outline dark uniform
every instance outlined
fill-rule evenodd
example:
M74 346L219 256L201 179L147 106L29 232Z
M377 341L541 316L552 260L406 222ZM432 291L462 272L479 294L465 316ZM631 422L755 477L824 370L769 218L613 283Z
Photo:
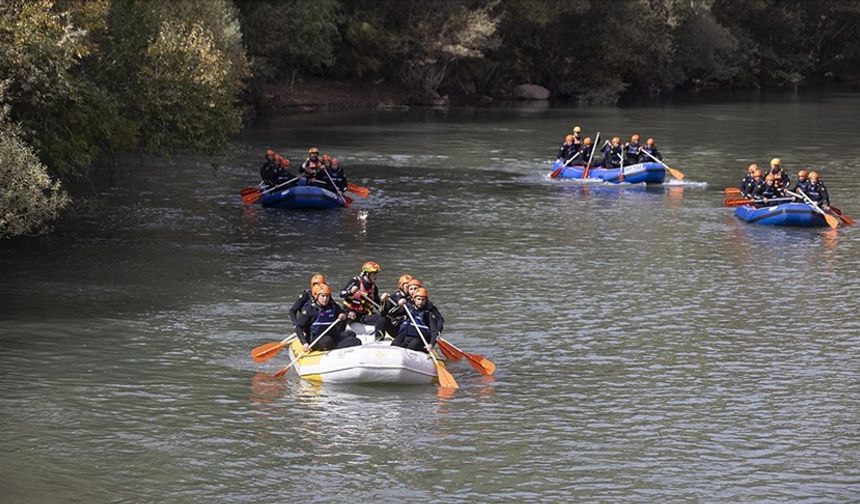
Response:
M603 158L603 166L606 168L616 168L620 167L621 157L623 153L623 149L621 145L613 145L610 143L605 146L602 150Z
M625 158L624 162L625 166L641 163L640 162L641 151L640 153L641 145L638 143L631 143L624 144L624 154Z
M289 310L289 315L291 322L295 325L297 321L298 312L299 313L306 303L313 301L311 290L305 289L302 293L294 303Z
M776 170L771 170L770 174L774 176L775 179L774 184L778 189L784 189L790 187L790 179L788 175L781 167Z
M566 162L578 153L581 146L581 144L571 143L564 143L559 148L557 157L564 162Z
M805 194L814 202L829 207L830 205L830 200L828 191L821 179L814 182L814 183L810 181L806 189L804 189Z
M267 159L261 167L260 170L260 175L263 182L270 187L277 185L281 170L277 162L273 159Z
M295 330L302 344L309 344L322 334L331 324L335 322L343 310L338 304L330 300L326 306L319 306L315 301L306 303L297 318ZM345 329L347 321L343 320L339 322L320 339L317 343L312 346L311 350L329 350L357 346L361 344L353 331Z
M663 157L656 147L656 145L650 147L646 145L641 148L641 153L639 159L639 163L652 162L656 162L651 158L645 153L651 154L655 158L661 161L663 160Z
M740 185L741 193L744 197L748 197L752 195L753 190L756 185L756 180L752 174L747 173L743 179Z
M396 346L413 350L427 352L424 342L426 340L431 346L435 345L440 331L437 317L426 303L423 308L419 309L410 303L399 307L395 310L405 315L405 310L409 310L416 323L406 315L398 330L398 334L391 346ZM420 329L421 333L419 336L418 329Z

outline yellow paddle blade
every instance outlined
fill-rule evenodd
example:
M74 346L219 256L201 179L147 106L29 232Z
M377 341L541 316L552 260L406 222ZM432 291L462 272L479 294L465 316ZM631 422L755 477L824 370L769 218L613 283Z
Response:
M839 224L839 220L830 214L825 213L823 214L825 219L825 220L829 226L833 229L837 229L837 228Z
M666 166L668 167L666 167L669 172L671 176L678 180L682 180L685 176L681 171L671 167Z
M460 387L453 377L444 367L440 362L436 361L436 368L440 386L444 388L456 389Z

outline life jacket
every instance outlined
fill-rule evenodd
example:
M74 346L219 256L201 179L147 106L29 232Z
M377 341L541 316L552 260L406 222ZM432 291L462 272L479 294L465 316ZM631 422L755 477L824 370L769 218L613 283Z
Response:
M819 203L823 202L827 199L826 196L827 192L822 182L819 181L815 183L808 183L804 191L809 198L813 201Z
M412 314L412 319L407 316L403 321L401 325L400 333L408 337L420 338L422 334L426 341L430 342L431 338L431 333L428 320L429 320L430 314L427 306L420 310L413 305L407 303L404 308ZM419 335L416 325L421 330L421 335ZM415 322L413 324L413 318Z
M362 314L369 312L369 303L360 294L365 294L368 298L373 299L376 288L375 284L367 283L366 284L362 276L357 276L355 279L359 288L355 293L352 293L350 298L344 300L344 304L351 310L357 313Z
M312 323L310 330L312 337L315 339L331 325L337 318L339 313L336 308L334 303L330 301L327 306L323 307L318 305L315 302L313 305L318 311L316 319Z
M637 163L640 155L640 144L635 144L629 143L625 145L625 164L633 164Z

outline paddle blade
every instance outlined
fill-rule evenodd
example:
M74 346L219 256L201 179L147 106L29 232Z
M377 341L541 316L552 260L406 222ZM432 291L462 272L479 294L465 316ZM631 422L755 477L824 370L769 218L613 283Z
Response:
M827 213L824 213L824 216L825 220L829 226L833 229L837 228L839 224L839 220L835 217Z
M485 375L492 375L496 369L496 365L490 360L480 355L467 353L463 352L471 366L478 372Z
M723 203L724 206L731 207L740 206L752 203L756 200L750 199L737 198L739 199L725 199Z
M259 186L254 186L256 187L249 187L243 188L240 192L240 196L244 196L251 193L259 191Z
M842 221L844 225L851 226L856 224L856 220L845 214L839 209L835 207L831 206L830 211L834 212Z
M353 198L350 197L344 194L343 196L342 194L345 204L346 208L347 207L351 206L354 201Z
M731 194L741 194L741 192L742 192L740 188L729 187L724 189L724 193L728 195Z
M354 193L360 197L364 198L368 197L369 193L369 189L367 188L350 182L347 185L347 190Z
M262 195L261 191L258 190L256 191L242 196L243 204L247 206L251 205L259 201Z
M685 176L681 171L671 167L666 166L666 167L669 172L671 176L678 180L682 180Z
M445 368L440 362L436 361L436 365L437 373L439 381L439 385L444 388L456 389L460 387L454 378Z
M286 366L276 373L275 372L274 377L281 377L285 375L292 365L292 362Z
M282 349L287 345L283 342L271 342L259 346L253 349L251 353L252 359L256 362L263 362L268 360L275 356Z
M458 351L458 350L446 341L440 339L437 340L437 345L440 350L443 354L448 360L459 360L463 357L463 353Z
M552 171L549 178L558 178L564 169L564 166L560 166L560 167Z

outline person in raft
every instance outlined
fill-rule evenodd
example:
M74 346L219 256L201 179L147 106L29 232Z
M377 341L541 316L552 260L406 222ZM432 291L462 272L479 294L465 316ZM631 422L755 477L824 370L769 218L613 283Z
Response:
M391 345L413 350L429 353L435 344L439 334L438 319L428 307L429 295L427 289L420 287L414 290L412 296L412 304L405 299L401 299L395 313L401 313L405 314L407 310L413 316L406 315L400 326L397 336Z
M271 148L265 150L265 157L266 159L260 169L260 175L261 179L266 186L273 187L276 183L277 177L280 171L280 167L275 158L276 154Z
M557 154L558 160L562 161L562 163L568 163L568 161L573 164L573 161L569 161L576 156L579 151L579 146L575 145L575 139L574 135L570 134L565 137L564 142L560 147Z
M776 184L776 178L769 172L764 179L764 184L758 184L753 193L753 197L757 199L761 199L763 204L762 206L770 206L776 203L769 203L769 200L782 197L784 194L780 188Z
M604 145L602 150L603 158L603 168L620 168L623 152L623 148L621 144L620 137L617 136L612 138L610 142Z
M631 137L630 142L626 143L623 148L624 160L624 165L627 166L639 163L639 159L641 155L640 134L633 134Z
M314 300L304 305L296 321L295 330L303 346L303 351L318 350L323 351L357 346L361 344L354 332L345 328L347 316L339 305L331 300L332 289L326 284L321 283L314 286L312 293ZM312 347L311 344L334 323L338 324L331 329L317 342Z
M815 171L811 171L809 174L809 183L804 192L813 202L817 203L825 210L830 210L830 200L828 191L824 184L820 179L819 174Z
M648 138L646 141L646 145L641 149L642 153L639 159L639 163L650 162L654 162L654 160L645 153L647 153L657 159L661 161L663 160L663 156L658 150L656 146L655 140L652 138Z
M386 316L384 331L388 335L395 335L406 314L396 315L391 315L391 311L398 307L400 300L404 299L408 301L410 299L408 289L409 284L414 278L411 274L405 273L398 278L398 289L386 299L382 306L382 313Z
M755 187L756 183L755 179L754 174L758 168L757 164L754 163L749 165L747 173L742 180L740 187L741 195L748 198L752 193Z
M316 273L311 276L309 289L304 289L302 293L294 303L289 310L289 318L294 326L296 323L298 314L306 303L314 301L312 291L315 286L319 284L328 284L326 276L320 273Z
M790 180L788 175L781 167L781 160L778 158L773 158L770 163L770 170L769 175L773 175L774 179L774 183L778 189L783 190L790 186Z
M809 184L808 175L808 170L800 170L797 175L797 180L793 189L791 190L794 192L799 192L801 189L803 192L807 192ZM795 198L795 202L799 199Z
M577 159L571 164L580 165L586 165L591 155L593 145L593 141L590 137L586 137L583 141Z
M338 159L333 157L331 160L329 171L331 178L334 183L336 188L343 192L347 190L348 183L347 179Z
M319 157L320 152L318 147L311 147L308 151L308 158L304 161L299 170L299 175L306 178L308 182L313 179L317 174L317 173L322 167L322 163Z
M347 316L352 320L375 327L375 334L377 339L383 339L386 319L381 313L371 313L377 306L381 306L388 299L388 294L384 293L380 296L376 282L381 267L373 261L363 263L360 274L352 278L346 285L340 293L340 297L344 299L343 303L349 310Z

